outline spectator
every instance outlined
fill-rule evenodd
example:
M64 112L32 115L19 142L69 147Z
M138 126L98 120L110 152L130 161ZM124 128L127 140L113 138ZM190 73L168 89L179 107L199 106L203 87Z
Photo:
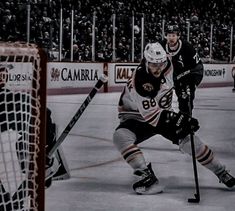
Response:
M230 29L235 21L234 9L235 3L233 0L222 1L212 0L213 1L194 0L190 1L190 4L182 0L175 2L174 0L157 2L152 0L145 2L138 0L131 0L127 2L122 0L112 2L103 0L98 0L94 2L86 0L82 4L75 2L74 9L74 32L75 44L89 46L92 42L92 27L93 11L96 11L96 35L98 40L102 40L103 36L112 40L113 31L112 26L112 15L115 11L116 17L116 49L120 61L130 61L131 42L126 43L127 40L131 38L131 16L133 11L135 16L135 46L138 56L135 60L140 60L140 33L137 33L140 26L140 20L144 12L145 21L145 42L160 40L162 36L162 21L174 21L183 26L182 37L186 38L187 34L186 20L190 20L190 41L198 51L200 57L204 56L208 57L208 44L206 47L205 42L209 43L210 39L210 25L214 24L213 39L213 48L212 57L219 60L223 60L227 61L230 53ZM50 43L55 43L59 46L59 17L61 6L60 2L62 2L63 18L64 30L63 37L66 37L63 43L64 51L70 51L70 34L69 36L71 21L71 1L58 1L54 0L48 1L36 0L38 1L30 1L31 5L31 27L34 27L38 32L33 31L31 35L31 41L36 43L41 42L45 31L52 33ZM6 3L0 2L0 19L1 23L0 32L0 41L18 40L26 41L27 11L27 7L28 1L25 0L19 1L8 0ZM102 46L100 55L104 55L111 50L107 50L110 41ZM125 42L122 40L123 36L126 40ZM232 46L234 50L235 42ZM123 45L119 46L120 41ZM105 55L102 59L106 60Z

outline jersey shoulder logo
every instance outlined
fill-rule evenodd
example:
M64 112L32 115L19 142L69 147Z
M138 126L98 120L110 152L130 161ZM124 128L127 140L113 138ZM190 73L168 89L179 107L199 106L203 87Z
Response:
M142 85L144 90L150 92L154 90L154 88L152 84L150 83L146 83Z

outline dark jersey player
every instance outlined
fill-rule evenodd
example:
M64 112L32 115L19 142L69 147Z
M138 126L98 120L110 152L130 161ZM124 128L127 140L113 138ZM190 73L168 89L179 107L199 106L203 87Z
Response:
M168 25L166 32L166 39L161 43L166 52L171 58L174 67L173 76L175 91L178 99L179 109L182 113L183 112L190 114L194 106L193 103L195 96L196 87L199 85L202 80L203 76L203 70L204 70L202 62L199 57L197 53L193 47L189 42L181 40L180 37L180 31L178 25ZM189 99L188 97L190 93L190 105L189 103Z

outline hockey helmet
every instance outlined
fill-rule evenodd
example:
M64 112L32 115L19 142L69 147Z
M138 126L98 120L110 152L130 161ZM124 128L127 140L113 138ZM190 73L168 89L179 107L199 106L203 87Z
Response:
M168 25L166 31L166 35L172 33L177 34L179 37L180 33L180 30L178 25L176 24L172 25Z
M146 70L147 72L151 72L153 76L158 77L159 77L161 73L165 68L167 64L167 55L160 43L156 42L157 43L151 43L147 44L145 48L144 55L146 62Z
M167 56L165 51L161 45L161 44L157 42L155 43L150 43L146 45L144 52L144 56L147 62L152 63L157 63L157 64L166 62L167 60Z
M160 91L161 84L165 83L165 79L164 74L167 69L168 62L167 55L160 43L156 42L157 43L150 43L146 45L144 52L144 58L141 64L135 73L134 78L134 82L136 90L138 94L144 97L154 98L158 93L159 89Z

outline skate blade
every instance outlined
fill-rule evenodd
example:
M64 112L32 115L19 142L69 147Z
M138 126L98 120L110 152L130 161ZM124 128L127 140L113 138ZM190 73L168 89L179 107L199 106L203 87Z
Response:
M230 187L225 185L226 190L230 191L234 191L235 190L235 186Z
M164 188L163 186L158 185L154 185L149 188L141 187L135 189L135 192L140 195L148 195L159 194L163 192Z

